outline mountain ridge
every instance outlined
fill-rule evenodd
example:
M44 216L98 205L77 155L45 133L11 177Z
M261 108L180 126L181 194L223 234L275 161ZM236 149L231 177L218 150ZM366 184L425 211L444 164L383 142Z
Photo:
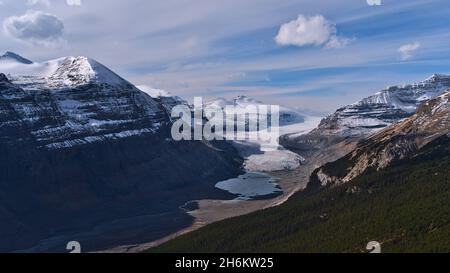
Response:
M8 51L4 54L0 56L0 61L4 60L9 61L14 61L25 64L32 64L33 62L13 52Z
M339 160L350 164L342 165L338 173L327 171L327 164L317 170L317 175L322 185L347 183L363 173L370 168L378 171L385 168L395 161L397 161L412 155L425 146L436 139L449 134L450 130L450 106L449 102L450 94L450 89L443 94L422 104L414 115L375 134L361 141L354 151Z
M281 140L282 145L299 153L310 154L344 141L352 139L356 141L375 133L414 114L419 106L425 101L440 95L450 88L450 76L439 74L435 74L421 82L413 84L394 86L389 87L373 95L363 99L358 102L340 108L335 112L322 120L318 127L308 134L297 137L288 135L282 137Z

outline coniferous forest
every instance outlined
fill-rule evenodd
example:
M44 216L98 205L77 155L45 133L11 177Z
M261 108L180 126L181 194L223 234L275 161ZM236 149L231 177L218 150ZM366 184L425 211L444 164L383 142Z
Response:
M294 252L350 252L354 253L367 252L366 248L368 241L377 241L381 243L383 252L449 252L448 238L450 237L450 155L449 138L444 136L425 147L413 157L400 161L381 171L369 171L346 184L329 188L319 186L313 173L308 189L298 193L284 205L216 223L176 239L149 251L156 252ZM338 168L345 164L338 161L334 166ZM333 168L333 164L328 164L327 169Z

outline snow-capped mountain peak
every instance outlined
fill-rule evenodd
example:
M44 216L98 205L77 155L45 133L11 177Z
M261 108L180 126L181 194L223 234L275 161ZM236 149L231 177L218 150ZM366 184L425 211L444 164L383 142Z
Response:
M6 53L0 56L0 61L5 62L15 62L25 64L32 64L33 62L13 52L7 51Z
M450 81L450 77L449 75L441 74L434 74L424 81L424 83L433 83L443 81Z
M389 87L373 95L358 102L342 108L338 110L321 123L321 129L331 129L335 132L340 132L349 135L366 135L372 133L392 124L415 113L419 105L425 101L440 95L450 87L450 76L439 74L435 74L427 79L418 83Z
M449 103L450 89L438 97L428 100L419 106L417 112L413 115L397 123L370 136L358 144L355 150L345 156L345 157L351 165L347 165L345 170L342 170L338 176L327 174L326 168L321 168L319 174L319 178L323 184L334 183L346 183L365 172L369 168L380 170L385 168L393 162L400 160L415 154L423 147L429 143L448 134L450 129L450 108Z
M369 136L375 134L388 127L414 115L419 107L424 103L440 96L450 89L450 76L440 74L436 74L423 81L416 83L406 85L392 86L381 91L372 96L365 98L358 102L341 108L321 121L320 125L310 133L306 135L286 140L284 144L306 153L312 152L332 146L338 143L342 143L351 139L358 140ZM443 100L443 104L449 103Z
M125 138L134 135L153 134L159 130L163 123L168 121L161 108L161 103L149 97L134 86L97 61L84 57L65 57L40 63L27 64L20 62L0 61L0 79L0 105L6 105L4 110L0 106L0 112L6 116L5 124L0 118L0 126L14 122L18 128L22 125L29 129L28 135L41 147L52 149L66 148L111 139ZM15 121L8 120L15 116Z
M131 84L103 65L93 59L81 56L77 57L64 57L43 62L32 62L12 52L8 52L0 57L0 72L7 74L12 81L18 84L29 85L44 84L53 88L58 88L71 87L93 83L98 84L107 84L113 86L130 86Z
M116 85L130 85L128 82L109 69L105 66L94 60L86 57L81 56L79 57L66 57L58 60L58 65L55 71L47 76L47 79L51 82L53 86L68 86L81 85L90 83Z

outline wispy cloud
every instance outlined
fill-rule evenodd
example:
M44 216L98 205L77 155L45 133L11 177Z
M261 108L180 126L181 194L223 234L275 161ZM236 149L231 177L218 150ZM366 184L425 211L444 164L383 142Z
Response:
M51 5L50 0L27 0L27 5L33 6L34 5L41 4L45 6L49 6Z
M373 6L378 6L382 5L382 1L380 0L366 0L368 5Z
M420 48L421 44L419 42L415 42L413 43L409 43L401 46L398 50L399 53L402 60L408 60L412 58L414 53Z
M81 0L66 0L66 3L70 6L80 6L82 4Z
M29 5L31 6L40 4L48 7L51 6L51 0L32 0L27 0L27 5ZM82 0L65 0L66 4L70 6L79 6L82 4ZM56 1L54 0L52 0L52 1Z

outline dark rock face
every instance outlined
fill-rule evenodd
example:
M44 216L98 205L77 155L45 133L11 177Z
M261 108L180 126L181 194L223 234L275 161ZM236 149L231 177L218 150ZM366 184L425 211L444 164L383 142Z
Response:
M12 52L6 52L5 54L0 56L0 60L6 60L15 61L24 64L32 64L33 62L16 54Z
M0 82L4 82L9 83L9 81L5 74L1 73L0 74Z
M47 84L37 82L16 84L3 80L0 74L0 223L0 251L11 251L27 249L31 251L65 251L65 245L70 238L81 241L87 250L98 250L119 245L158 239L177 229L189 224L190 218L178 210L185 202L198 199L230 197L214 187L216 182L238 175L241 171L242 160L232 146L227 143L175 142L171 140L170 131L171 125L163 106L131 85L113 85L93 83L62 88L49 88ZM118 219L136 219L126 223L127 230L122 225L106 234L95 229L99 226L116 223ZM90 236L70 237L93 230L97 232ZM151 231L139 234L143 229L133 230L134 226L140 225ZM48 238L63 238L47 241L41 241Z

